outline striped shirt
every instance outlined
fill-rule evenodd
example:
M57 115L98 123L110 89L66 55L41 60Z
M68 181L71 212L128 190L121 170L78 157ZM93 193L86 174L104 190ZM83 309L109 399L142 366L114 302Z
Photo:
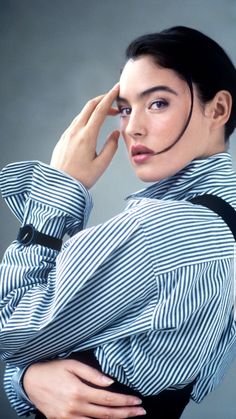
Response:
M234 319L234 251L235 243L231 232L223 220L208 208L188 202L194 196L208 193L218 195L236 208L236 175L232 168L231 156L227 153L220 153L205 159L195 160L177 174L130 196L125 210L105 223L85 229L92 205L91 195L81 184L63 173L37 161L9 164L1 173L1 188L3 197L22 225L30 223L39 231L61 239L66 233L70 236L60 252L38 245L24 246L15 240L7 249L0 268L1 302L0 309L0 357L6 362L5 387L10 400L20 416L29 411L32 407L20 388L19 379L24 367L34 361L53 358L57 356L64 358L73 351L93 348L103 371L145 395L156 394L166 388L180 388L197 379L192 394L192 399L198 402L220 382L236 353L236 323Z

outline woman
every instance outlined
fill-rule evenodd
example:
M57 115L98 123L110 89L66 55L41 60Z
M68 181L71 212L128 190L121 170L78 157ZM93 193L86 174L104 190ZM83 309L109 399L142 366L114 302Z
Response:
M62 136L54 150L50 166L37 162L25 162L7 166L1 173L2 194L23 225L16 240L7 250L1 266L2 305L1 310L1 340L2 356L8 363L5 381L8 396L21 415L30 409L28 401L22 399L20 380L24 371L23 386L33 404L49 418L108 417L126 417L146 414L139 405L141 399L149 418L179 418L190 397L198 402L220 382L229 362L235 356L236 326L233 315L233 263L235 242L232 233L222 218L207 208L189 202L193 197L206 194L218 195L236 209L236 178L227 149L229 138L236 125L236 70L220 46L198 31L183 27L175 27L157 34L146 35L132 42L127 50L127 61L118 84L106 94L90 101ZM96 153L97 136L107 114L115 115L119 112L121 117L120 129L135 173L141 180L155 183L145 190L131 196L127 208L119 215L98 226L83 230L91 208L91 199L88 192L106 169L116 151L119 131L112 132L100 155ZM114 391L128 393L129 397L110 393L100 387L108 385L85 362L114 379ZM68 395L69 408L65 406L66 384L79 381L82 394ZM79 360L53 360L32 365L25 371L24 367L41 360L58 358L75 358ZM65 233L71 236L59 254L61 240ZM116 99L118 111L111 106ZM101 386L95 390L89 383Z

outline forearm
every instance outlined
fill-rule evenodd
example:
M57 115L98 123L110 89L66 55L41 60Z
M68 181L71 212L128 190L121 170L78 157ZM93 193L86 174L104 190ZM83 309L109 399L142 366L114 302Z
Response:
M23 225L31 223L37 230L61 239L66 233L72 235L82 229L87 220L91 205L91 199L86 189L80 184L68 176L39 162L23 162L7 166L1 173L1 186L2 194L10 208ZM20 332L25 324L31 325L33 331L37 326L34 322L40 312L41 319L48 316L50 303L47 299L53 299L51 290L54 285L53 280L49 276L55 266L55 262L58 256L58 251L37 245L25 246L15 241L7 249L0 267L1 301L0 305L1 313L0 319L1 333L1 350L4 358L4 352L10 350L14 352L26 344L28 338ZM13 327L17 330L19 326L20 340L16 338L6 343L4 335L7 336ZM18 311L22 314L19 318ZM26 311L23 310L26 303Z

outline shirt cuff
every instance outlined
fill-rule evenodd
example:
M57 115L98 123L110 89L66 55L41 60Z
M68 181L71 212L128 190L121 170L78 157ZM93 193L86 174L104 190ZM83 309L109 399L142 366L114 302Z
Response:
M23 225L29 223L33 224L35 228L41 232L61 239L66 234L72 236L85 226L92 208L92 199L88 190L80 183L65 173L38 161L30 161L28 162L20 162L7 165L0 174L0 185L3 197L10 208Z
M35 408L31 401L30 400L27 396L24 390L23 385L23 377L27 368L27 367L23 368L17 368L15 373L13 374L12 379L12 386L13 390L16 394L18 398L19 398L26 403L31 409Z

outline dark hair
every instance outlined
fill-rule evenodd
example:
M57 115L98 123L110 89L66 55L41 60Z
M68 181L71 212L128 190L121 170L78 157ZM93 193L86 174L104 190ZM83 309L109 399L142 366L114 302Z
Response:
M226 90L232 95L232 108L230 117L225 126L225 137L227 140L232 133L236 125L236 70L232 62L223 49L212 39L197 30L182 26L177 26L162 31L158 33L153 33L141 36L134 40L128 47L126 51L126 59L135 59L146 54L152 56L156 63L162 67L171 69L177 72L179 76L185 80L190 84L190 80L196 86L199 98L202 103L206 103L212 99L219 90Z

